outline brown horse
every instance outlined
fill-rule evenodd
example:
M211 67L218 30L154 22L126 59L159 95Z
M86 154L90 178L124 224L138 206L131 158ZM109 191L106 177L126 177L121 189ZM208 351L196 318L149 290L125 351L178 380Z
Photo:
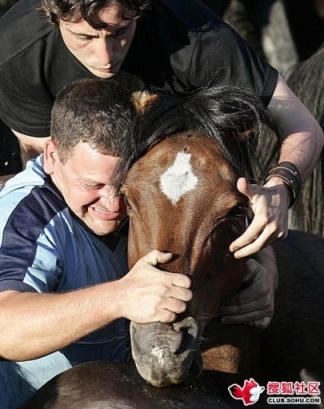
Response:
M238 337L236 331L233 345L217 348L212 341L215 334L204 332L204 328L214 317L217 322L218 307L240 288L245 270L245 263L235 259L229 251L229 244L244 231L248 207L247 199L236 190L237 176L248 176L249 167L248 159L257 147L261 133L262 123L272 124L270 118L257 98L249 92L229 87L205 89L182 97L162 93L154 103L145 102L148 106L142 120L138 149L122 162L117 172L123 183L121 189L128 204L128 212L130 220L128 250L130 267L143 255L154 248L174 253L174 261L163 267L172 272L183 272L191 277L193 297L186 310L173 324L154 323L142 325L131 322L132 353L138 371L149 384L165 388L151 395L151 400L168 396L165 387L190 381L201 373L203 367L201 351L206 349L205 362L208 367L208 347L216 348L219 362L212 367L229 375L238 372L240 356L235 345ZM85 384L97 391L107 385L104 402L108 408L112 389L117 388L116 384L127 385L125 392L136 390L136 381L128 382L131 377L122 377L123 370L109 370L109 363L91 364L81 367L74 368L56 378L40 390L25 408L63 408L67 401L63 396L67 387L70 394L69 406L75 396L84 403ZM227 331L232 332L232 327L225 327L224 345L228 344ZM108 386L106 377L108 373L113 377L113 387ZM47 395L51 389L55 396L52 406L47 403L54 399ZM95 395L91 388L87 403ZM243 328L241 332L251 331L255 329ZM219 340L224 332L219 331ZM194 393L198 396L197 386Z
M305 367L323 379L324 355L324 343L321 329L324 318L324 261L322 252L324 238L300 232L290 232L287 239L275 245L280 277L275 317L270 327L262 335L262 375L257 331L250 327L221 325L218 319L218 307L241 286L245 263L234 259L228 251L228 244L243 231L248 208L247 200L235 190L238 175L248 175L249 165L247 161L259 141L259 130L262 122L271 123L256 99L245 91L228 88L215 88L210 90L202 90L183 98L162 94L143 117L143 132L139 136L139 147L120 165L119 176L123 181L122 190L127 201L130 221L129 244L129 262L131 267L140 256L154 248L170 251L174 254L174 261L166 266L167 270L185 272L192 280L193 298L184 314L173 324L131 324L132 351L136 367L132 364L93 362L75 367L58 376L41 388L23 409L58 409L80 407L84 409L149 407L158 409L162 407L212 408L242 407L242 403L228 396L227 389L233 382L243 386L244 380L252 377L264 385L263 381L299 381L299 371ZM257 403L256 408L268 406Z
M129 266L133 265L143 255L155 248L174 253L174 260L164 267L169 271L182 272L190 276L192 281L193 299L188 304L187 310L172 324L153 323L149 324L131 323L132 354L139 372L150 384L161 387L179 383L200 373L202 369L200 345L205 326L217 314L219 307L240 288L245 270L245 262L235 259L229 251L229 244L244 231L248 206L245 197L236 190L237 175L246 175L248 151L257 144L262 121L272 123L257 99L249 93L233 88L223 87L202 90L183 98L162 94L145 116L141 147L133 158L134 164L128 171L121 190L127 202L130 222L129 235Z

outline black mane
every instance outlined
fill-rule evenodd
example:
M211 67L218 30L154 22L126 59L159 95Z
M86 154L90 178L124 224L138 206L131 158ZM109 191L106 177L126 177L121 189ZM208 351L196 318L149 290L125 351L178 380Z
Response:
M118 170L119 175L125 175L133 163L145 154L151 146L179 132L188 132L188 134L199 131L219 144L227 161L233 166L239 175L251 177L251 162L259 145L262 134L262 123L273 129L275 128L273 121L266 109L258 98L249 91L235 87L221 86L217 87L202 88L193 92L177 95L166 92L158 92L158 99L152 102L141 119L137 136L137 147L121 163Z

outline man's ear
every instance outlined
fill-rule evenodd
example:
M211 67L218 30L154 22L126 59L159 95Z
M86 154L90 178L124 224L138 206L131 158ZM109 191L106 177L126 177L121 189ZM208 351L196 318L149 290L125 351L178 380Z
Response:
M55 141L51 140L50 140L45 143L44 148L44 169L47 174L51 174L54 172L55 166L59 159L57 148Z

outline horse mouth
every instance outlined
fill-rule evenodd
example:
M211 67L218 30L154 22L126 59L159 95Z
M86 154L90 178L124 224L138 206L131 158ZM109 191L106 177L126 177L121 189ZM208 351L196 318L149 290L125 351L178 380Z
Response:
M181 321L171 324L154 323L142 324L131 323L130 330L132 349L132 354L139 374L149 383L154 386L163 387L178 384L186 380L192 379L200 375L202 368L202 362L198 342L199 327L195 319L190 316Z

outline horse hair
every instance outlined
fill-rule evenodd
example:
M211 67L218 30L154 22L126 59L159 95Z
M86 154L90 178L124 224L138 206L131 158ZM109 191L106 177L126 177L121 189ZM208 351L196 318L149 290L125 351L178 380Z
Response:
M275 125L274 121L260 100L251 92L242 88L226 86L204 87L191 92L176 94L164 91L157 92L158 98L151 102L140 120L136 149L129 152L129 155L120 162L117 172L121 180L133 163L145 154L151 146L177 133L184 132L189 133L199 131L219 144L225 158L233 167L238 175L252 179L253 175L251 159L256 160L258 156L256 152L260 145L261 138L263 134L262 129L263 124L275 130ZM263 164L256 164L261 168Z

